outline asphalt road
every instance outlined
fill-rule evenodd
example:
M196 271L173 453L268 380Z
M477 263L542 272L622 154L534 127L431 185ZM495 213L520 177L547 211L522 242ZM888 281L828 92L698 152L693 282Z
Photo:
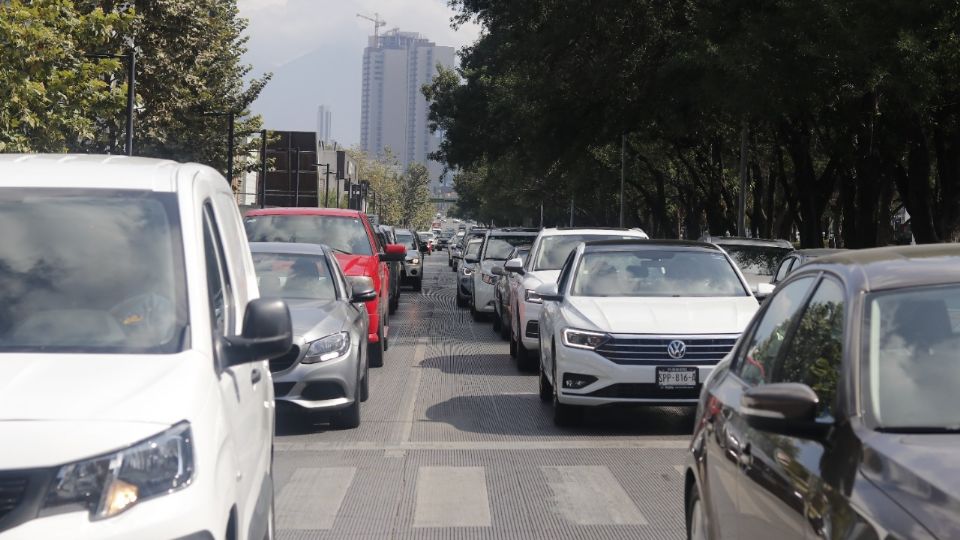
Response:
M390 348L383 368L371 370L371 398L363 404L361 426L354 430L333 430L324 425L279 419L274 468L278 535L279 539L356 538L676 539L684 537L681 469L692 424L692 411L687 409L643 408L591 411L578 428L560 429L553 426L550 406L538 400L536 374L519 372L508 352L508 344L499 340L488 323L473 323L468 312L455 307L454 273L448 268L445 252L426 257L424 292L403 291L399 310L390 320Z

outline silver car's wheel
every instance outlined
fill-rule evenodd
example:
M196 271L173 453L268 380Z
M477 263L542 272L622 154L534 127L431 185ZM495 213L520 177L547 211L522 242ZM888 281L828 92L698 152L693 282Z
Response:
M694 486L690 504L687 532L687 536L688 540L707 540L707 528L706 517L704 512L702 503L696 490L696 486Z

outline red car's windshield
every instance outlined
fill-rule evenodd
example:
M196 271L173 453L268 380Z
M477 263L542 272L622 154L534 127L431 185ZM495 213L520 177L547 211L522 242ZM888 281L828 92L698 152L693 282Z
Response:
M365 227L359 218L343 216L299 215L258 215L246 217L245 224L248 240L258 242L290 242L324 244L341 253L368 256L373 254L371 244Z

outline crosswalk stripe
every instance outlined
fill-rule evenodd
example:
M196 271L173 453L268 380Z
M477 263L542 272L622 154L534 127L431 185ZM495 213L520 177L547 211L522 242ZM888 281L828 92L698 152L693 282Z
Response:
M328 530L332 528L338 512L356 473L356 467L332 467L330 468L303 468L297 469L281 491L276 505L277 515L277 528L284 530Z
M647 525L646 520L630 497L608 469L603 466L563 466L541 468L553 493L558 514L568 521L578 525Z
M491 518L484 467L421 467L418 471L416 490L416 503L413 527L490 527Z

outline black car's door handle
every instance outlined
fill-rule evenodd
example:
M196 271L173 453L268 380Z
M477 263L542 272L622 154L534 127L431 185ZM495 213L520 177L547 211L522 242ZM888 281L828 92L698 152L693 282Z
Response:
M261 372L259 369L253 369L251 373L251 382L252 384L256 384L260 382L262 377Z

